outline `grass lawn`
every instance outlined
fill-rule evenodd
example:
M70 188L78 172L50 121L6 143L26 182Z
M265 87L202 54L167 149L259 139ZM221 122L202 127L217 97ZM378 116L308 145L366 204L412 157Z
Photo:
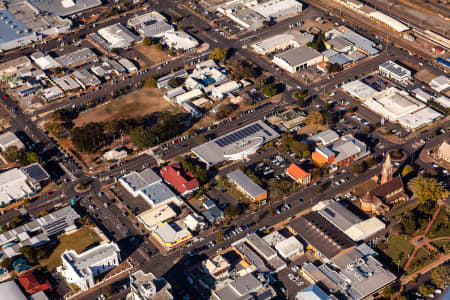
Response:
M92 245L101 241L100 237L91 229L87 227L83 227L73 233L61 235L58 239L59 243L48 258L40 261L41 266L45 267L49 270L61 265L61 261L60 256L65 250L72 249L79 253L86 249L88 247Z
M386 249L381 249L384 253L392 259L393 264L397 265L400 259L399 267L403 267L408 259L408 255L411 254L414 248L409 242L409 237L404 235L391 235L386 243L387 247Z
M433 238L450 236L450 228L448 222L448 211L446 207L441 207L441 210L440 210L427 235L429 238Z
M437 249L443 253L448 254L450 251L450 238L446 240L444 240L434 241L430 243L432 245L437 248Z
M430 256L430 252L424 249L425 248L420 248L416 253L415 257L413 259L409 265L407 269L407 273L411 274L421 269L436 259L436 257Z
M354 190L354 194L361 198L369 191L377 187L377 183L376 182L372 180L369 180L361 184L355 189Z

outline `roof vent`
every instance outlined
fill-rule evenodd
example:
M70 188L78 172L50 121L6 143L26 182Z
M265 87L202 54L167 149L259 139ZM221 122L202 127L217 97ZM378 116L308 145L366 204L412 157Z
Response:
M16 34L20 34L21 32L22 31L18 30L17 29Z

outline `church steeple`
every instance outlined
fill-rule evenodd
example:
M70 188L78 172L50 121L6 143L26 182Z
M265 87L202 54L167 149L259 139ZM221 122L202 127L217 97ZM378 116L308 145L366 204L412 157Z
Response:
M383 184L392 180L393 176L393 167L390 156L389 152L388 151L386 158L386 159L383 165L381 177L381 184Z

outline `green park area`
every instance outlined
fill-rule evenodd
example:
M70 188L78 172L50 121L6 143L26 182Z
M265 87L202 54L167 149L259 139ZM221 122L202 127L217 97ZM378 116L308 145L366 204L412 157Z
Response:
M449 237L450 235L450 228L448 223L449 219L449 212L448 210L444 205L440 210L429 231L426 236L431 239L442 237Z
M424 248L419 248L421 249L418 249L414 257L411 262L408 266L406 270L408 274L412 274L417 271L418 271L435 260L437 253L434 253L429 251Z
M407 263L408 257L412 252L414 248L409 242L409 237L406 235L392 235L385 241L381 242L377 245L380 250L391 259L392 264L401 268Z
M61 254L66 250L72 249L79 253L89 247L99 243L101 240L99 236L91 229L87 227L81 227L80 229L73 233L61 235L58 239L58 245L54 249L48 258L42 259L40 262L41 266L45 267L49 270L55 268L61 264Z

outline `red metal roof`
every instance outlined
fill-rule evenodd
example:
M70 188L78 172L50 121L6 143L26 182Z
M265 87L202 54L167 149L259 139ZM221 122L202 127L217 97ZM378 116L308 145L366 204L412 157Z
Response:
M198 180L194 177L192 173L188 172L184 172L182 167L179 162L173 162L167 166L163 167L160 172L165 181L175 188L180 194L188 193L198 188L199 184Z
M31 295L41 291L43 291L47 290L51 288L51 285L49 281L41 274L37 273L33 270L20 274L19 273L18 280L27 293Z

